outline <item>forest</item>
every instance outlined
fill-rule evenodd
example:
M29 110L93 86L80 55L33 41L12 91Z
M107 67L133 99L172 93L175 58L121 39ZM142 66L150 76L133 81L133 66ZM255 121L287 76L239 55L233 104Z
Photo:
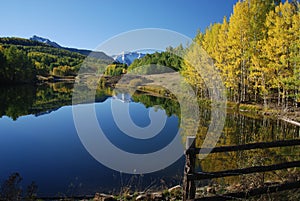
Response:
M34 81L36 76L36 70L33 62L32 61L23 51L19 50L14 46L4 49L4 48L0 46L0 76L1 78L0 82L3 83L13 83L17 82L26 83L30 83Z
M205 99L209 98L209 93L203 77L208 75L201 75L196 72L195 67L187 61L195 61L194 65L203 65L196 62L201 60L200 48L205 51L206 56L210 58L221 77L227 92L227 100L238 103L263 104L265 108L271 106L281 107L284 109L300 106L300 14L298 1L284 1L268 0L264 1L258 0L246 0L237 2L234 6L233 12L229 18L224 17L223 22L211 24L204 32L199 31L193 40L193 43L184 48L182 45L174 48L169 46L165 52L147 55L143 58L135 60L127 69L130 71L140 66L149 66L152 64L169 67L176 71L179 71L194 88L199 97ZM160 73L158 68L158 72L140 72L143 73ZM212 74L211 80L215 79ZM142 69L147 71L147 67Z
M164 67L168 67L172 69L174 71L180 71L182 67L183 63L183 60L181 56L173 53L175 50L180 49L183 51L183 48L181 44L180 46L175 48L169 47L167 48L165 52L156 52L152 54L146 54L145 57L141 58L142 59L137 59L128 67L128 71L137 70L138 66L139 67L145 66L141 69L146 72L141 72L139 73L152 74L168 72ZM154 68L151 68L151 64L153 64L157 65L156 70L156 72L152 72Z
M55 48L45 44L34 41L29 40L20 38L0 38L0 82L8 84L17 83L35 83L37 75L42 76L58 75L62 76L67 75L75 75L79 68L85 57L85 56L78 53L74 53L63 49Z
M293 106L299 106L300 100L300 22L299 1L284 2L271 0L262 1L260 0L246 0L237 2L229 19L225 17L222 23L215 23L210 25L203 33L199 31L194 40L195 44L188 47L185 54L185 58L196 60L198 55L195 54L196 46L201 46L213 60L214 64L221 76L227 91L228 100L240 103L263 103L265 107L271 104L285 108ZM185 61L182 71L190 83L195 86L201 96L207 97L208 95L200 75L194 73L194 67Z
M224 17L223 22L211 24L204 32L198 31L193 43L184 48L182 45L174 48L169 46L165 52L157 52L135 60L129 67L125 65L106 61L97 61L93 58L74 52L63 49L55 48L45 44L20 38L0 38L0 83L23 83L34 82L37 75L46 77L51 75L62 76L75 76L81 66L87 72L102 72L106 75L113 76L124 74L128 71L137 70L139 66L149 66L156 63L160 68L155 72L150 72L147 67L140 73L156 73L167 72L162 66L169 66L172 70L179 71L194 88L200 98L209 98L208 90L201 76L195 72L194 66L186 61L199 61L197 46L203 48L213 62L219 73L226 88L228 100L238 103L256 103L263 104L266 108L270 105L283 108L296 107L300 106L300 14L298 1L287 1L283 3L277 0L247 0L238 2L234 5L233 12L229 18Z

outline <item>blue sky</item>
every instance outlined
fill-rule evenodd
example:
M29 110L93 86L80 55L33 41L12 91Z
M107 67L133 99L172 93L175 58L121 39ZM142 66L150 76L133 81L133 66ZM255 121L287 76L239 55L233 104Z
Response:
M102 42L118 34L135 29L148 28L162 28L172 30L193 38L199 29L202 31L213 22L222 22L223 16L230 16L233 6L238 0L147 0L47 0L1 0L0 25L0 37L13 36L27 38L36 35L44 37L54 41L63 46L92 49L96 48Z

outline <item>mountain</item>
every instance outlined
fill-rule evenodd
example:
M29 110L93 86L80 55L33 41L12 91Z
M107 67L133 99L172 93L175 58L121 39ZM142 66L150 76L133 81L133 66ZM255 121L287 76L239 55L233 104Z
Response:
M121 54L112 56L115 61L120 63L127 64L129 66L135 59L139 59L144 57L146 54L138 52L122 52Z
M50 40L46 38L40 37L35 35L29 39L32 41L35 41L49 45L53 47L62 49L77 53L81 54L85 56L95 57L96 58L112 62L114 61L113 58L112 58L104 53L104 52L88 50L84 49L80 49L65 47L63 47L58 44L57 43Z
M62 47L56 43L49 40L50 39L43 38L35 35L28 40L30 40L39 42L47 44L53 47L60 48Z

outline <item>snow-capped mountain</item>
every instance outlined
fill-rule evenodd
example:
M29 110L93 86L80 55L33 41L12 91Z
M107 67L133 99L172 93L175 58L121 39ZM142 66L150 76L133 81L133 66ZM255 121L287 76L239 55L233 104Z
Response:
M34 36L29 39L33 41L37 41L43 43L44 43L57 48L61 48L61 46L54 42L49 40L49 39L44 38L34 35Z
M144 57L146 54L138 52L122 52L121 54L112 56L114 60L120 63L123 63L128 65L128 66L136 59L138 59Z

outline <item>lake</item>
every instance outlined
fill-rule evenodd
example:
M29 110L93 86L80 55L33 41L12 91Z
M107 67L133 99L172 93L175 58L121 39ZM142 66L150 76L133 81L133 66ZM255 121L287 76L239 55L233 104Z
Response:
M154 173L137 175L121 173L106 167L93 158L85 148L79 137L73 121L72 107L80 107L80 105L72 106L72 84L57 83L34 86L29 85L0 87L0 183L2 183L14 172L19 172L23 179L21 184L24 188L33 181L38 185L38 196L94 194L96 192L119 193L126 188L136 191L141 191L149 189L162 189L182 184L183 171L185 160L183 156L170 166ZM180 123L180 106L176 101L168 98L158 97L143 93L136 93L132 96L116 93L110 88L104 88L97 90L95 108L97 118L102 128L107 134L107 138L117 147L128 152L143 154L157 151L168 145L178 131ZM243 115L236 111L228 111L223 131L217 145L230 145L289 139L300 139L300 128L279 120L253 115ZM212 154L202 160L197 160L198 170L213 171L244 167L248 165L277 163L295 160L299 160L299 147L287 147L262 150L238 152L234 154ZM120 131L114 121L111 110L112 101L121 105L128 106L132 120L137 126L144 127L150 124L149 111L157 112L166 119L166 124L157 136L144 140L131 138ZM210 111L208 106L200 106L200 124L196 143L200 146L210 121ZM221 181L227 183L240 181L241 177L231 177ZM285 171L277 171L276 177L271 173L265 178L284 177Z

